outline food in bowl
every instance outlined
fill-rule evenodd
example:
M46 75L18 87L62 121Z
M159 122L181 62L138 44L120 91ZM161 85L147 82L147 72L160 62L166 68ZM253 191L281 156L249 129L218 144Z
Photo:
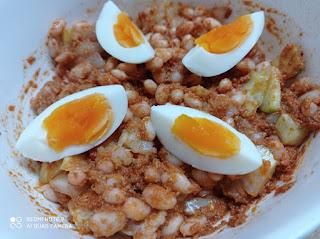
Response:
M112 3L107 2L95 27L84 20L68 27L64 20L58 19L52 25L48 34L47 45L56 70L56 76L45 84L30 103L37 116L22 134L18 142L18 147L25 156L41 162L40 176L41 190L46 198L59 204L69 211L72 220L80 233L108 237L116 234L137 238L155 238L196 237L212 233L224 224L236 226L244 222L247 209L266 194L274 190L279 182L289 183L299 162L300 147L312 133L319 129L319 87L298 76L305 66L301 49L296 44L288 44L276 59L266 59L262 49L247 42L256 27L263 29L261 14L259 23L247 15L227 25L217 12L201 6L192 7L182 4L173 4L148 8L139 14L135 25L132 20ZM195 70L184 60L192 51L203 52L193 59L201 66ZM236 63L231 53L248 46ZM113 38L107 39L103 27L104 21ZM136 47L146 49L147 54L137 56ZM235 24L240 30L235 35L231 30ZM110 14L104 15L104 10L112 6ZM212 34L215 44L210 46ZM225 58L214 63L221 55Z

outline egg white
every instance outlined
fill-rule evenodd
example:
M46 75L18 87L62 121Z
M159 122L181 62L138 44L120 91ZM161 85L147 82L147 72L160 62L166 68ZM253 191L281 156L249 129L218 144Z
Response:
M241 45L229 52L221 54L210 53L200 46L196 46L189 51L184 57L182 61L185 67L195 74L206 77L210 77L218 75L223 73L229 70L242 60L246 56L256 43L260 37L263 31L265 19L263 10L255 13L250 14L253 24L253 28L250 34Z
M221 120L213 116L198 110L187 107L167 104L160 106L153 106L151 109L151 121L156 130L157 136L160 141L168 151L184 162L198 169L209 172L230 175L239 175L248 173L254 171L262 165L262 159L260 154L256 147L247 136L239 132L228 124ZM225 127L235 134L239 139L241 141L239 153L226 159L221 159L201 154L193 149L173 135L171 131L173 125L176 118L182 114L185 114L191 117L196 117L205 118L221 125Z
M96 24L96 33L98 41L103 48L111 55L116 58L124 62L135 64L143 63L153 58L155 54L154 50L151 46L146 38L140 30L140 32L145 41L138 46L130 48L126 48L120 45L115 37L113 27L118 21L118 16L122 11L111 1L107 1L104 5Z
M82 153L100 144L108 138L119 126L124 118L128 108L128 102L126 93L124 89L121 85L112 85L108 86L104 86L96 87L81 91L63 98L51 105L33 120L21 134L16 144L17 150L22 153L24 157L43 162L50 162L58 160L65 157ZM99 139L95 142L88 144L70 146L66 148L61 152L57 152L48 145L47 136L47 132L43 127L43 121L58 107L66 103L95 93L100 93L104 95L108 101L112 109L114 119L110 129Z

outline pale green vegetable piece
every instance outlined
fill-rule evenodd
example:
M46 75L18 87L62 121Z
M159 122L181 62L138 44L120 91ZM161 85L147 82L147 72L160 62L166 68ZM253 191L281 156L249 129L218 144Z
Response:
M307 134L307 131L301 127L298 123L295 122L289 114L283 113L278 119L275 125L281 140L283 144L288 145L294 146L298 145L302 143Z
M89 170L90 166L89 166L88 162L83 155L75 155L73 156L65 157L64 159L50 163L42 163L41 166L39 175L39 179L41 184L46 184L50 182L53 178L59 174L64 171L73 171L77 169L78 169L85 172Z
M249 77L249 81L245 84L243 90L247 93L247 97L246 101L243 106L245 110L244 114L245 116L249 116L253 115L262 103L264 98L265 92L267 88L268 84L269 74L264 70L263 70L259 72L252 72Z
M89 170L90 167L87 160L85 159L84 155L80 154L79 155L75 155L66 157L64 158L61 167L61 169L65 171L72 171L77 170L77 169L85 172Z
M79 195L81 191L81 188L78 186L73 185L69 183L68 178L68 174L67 172L64 172L60 173L51 180L50 181L49 183L51 188L56 192L64 194L70 196L71 198L75 197Z
M280 55L278 56L273 60L272 59L271 65L278 68L279 67Z
M75 208L69 204L68 207L72 220L76 226L77 230L79 230L80 233L85 234L91 232L89 225L89 220L90 218L93 214L93 212L88 210L77 208Z
M47 183L61 172L62 172L61 168L62 160L61 160L50 163L42 163L41 166L39 175L39 179L41 184L47 184Z
M271 178L275 170L276 165L277 163L272 154L271 150L265 147L261 146L257 146L257 148L261 155L263 162L262 166L256 170L248 174L244 175L241 179L242 186L245 191L250 195L254 197L256 197L263 189L265 185Z
M71 43L73 35L74 30L71 28L65 28L63 32L63 37L62 35L63 41L63 42L65 45L69 45Z
M272 66L268 68L269 77L267 89L266 89L262 104L261 103L260 109L264 112L268 113L272 113L277 111L280 110L281 106L281 90L280 79L281 75L280 71L276 68Z

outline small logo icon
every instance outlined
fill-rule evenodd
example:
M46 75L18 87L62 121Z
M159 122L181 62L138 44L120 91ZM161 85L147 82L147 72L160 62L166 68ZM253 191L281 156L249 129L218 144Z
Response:
M22 228L22 217L10 217L9 222L10 220L10 228L14 229L18 229Z

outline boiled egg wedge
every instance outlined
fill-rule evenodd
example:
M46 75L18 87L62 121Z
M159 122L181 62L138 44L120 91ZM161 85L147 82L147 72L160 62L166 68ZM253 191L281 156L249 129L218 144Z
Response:
M160 141L169 152L186 163L198 169L209 172L230 175L237 175L246 174L255 170L262 165L262 159L260 154L256 147L249 138L235 129L225 122L209 114L187 107L167 104L160 106L153 106L151 109L151 119L152 123L155 128L157 136Z
M155 53L153 49L144 35L132 21L126 13L121 11L112 1L107 1L104 5L96 24L96 33L98 41L103 48L111 55L121 61L129 63L136 64L143 63L153 58Z
M263 32L265 19L263 10L248 15L242 16L233 22L213 29L196 39L195 42L196 46L189 51L184 57L182 61L185 67L195 74L206 77L212 77L223 73L229 70L242 60L249 52L257 42Z
M92 88L70 95L61 99L50 106L34 119L21 134L16 144L16 148L24 156L31 159L44 162L50 162L58 160L64 157L82 153L98 145L107 139L120 125L127 111L128 105L127 95L123 87L119 85L111 85Z

